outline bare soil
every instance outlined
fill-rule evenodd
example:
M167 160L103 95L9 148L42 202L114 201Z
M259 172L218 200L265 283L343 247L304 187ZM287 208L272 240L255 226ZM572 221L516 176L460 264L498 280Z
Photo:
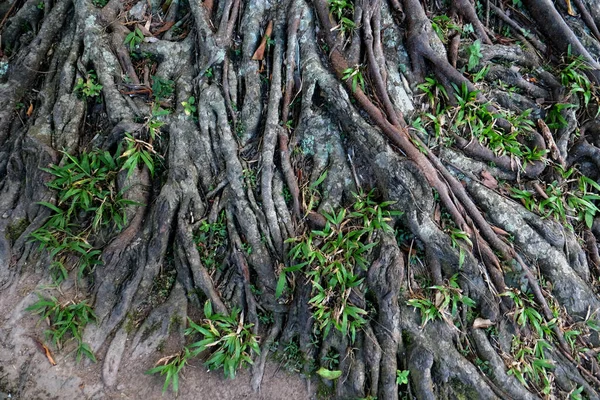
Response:
M124 358L116 383L112 388L102 381L102 358L96 363L84 361L76 363L74 354L69 354L68 348L52 353L57 365L52 366L35 338L44 340L45 321L38 323L38 317L24 310L37 299L34 294L36 288L41 288L49 282L28 276L10 290L3 292L0 298L0 400L13 399L41 400L46 399L166 399L175 397L170 388L162 395L163 377L156 375L151 376L143 374L161 357L167 355L171 346L167 345L162 352L150 357ZM225 379L221 370L208 372L199 361L187 366L182 376L178 399L261 399L268 400L309 398L306 382L298 375L291 375L274 363L267 363L263 382L259 393L253 392L250 385L251 372L243 369L233 381Z

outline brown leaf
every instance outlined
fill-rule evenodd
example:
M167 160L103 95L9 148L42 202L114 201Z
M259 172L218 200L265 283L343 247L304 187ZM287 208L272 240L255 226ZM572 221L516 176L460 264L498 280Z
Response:
M46 356L51 365L55 367L56 363L54 360L50 350L46 345L42 345Z
M174 22L172 21L168 21L170 22L167 22L155 31L154 34L155 36L160 34L170 29L174 24Z
M481 181L483 185L491 189L496 189L498 185L498 184L497 180L493 177L489 171L484 169L485 170L482 170L480 174L482 181Z
M564 0L566 1L567 9L567 13L571 16L576 16L576 15L573 10L571 4L570 0Z
M474 322L473 323L473 328L476 329L483 329L491 326L495 324L490 320L488 319L476 318Z
M492 225L490 225L491 229L497 234L503 236L509 236L509 233L502 229L496 226Z
M438 203L435 207L434 209L434 213L433 218L435 222L440 223L441 221L441 210Z
M26 113L27 117L30 117L32 115L34 108L33 104L31 102Z
M268 38L272 35L273 21L269 21L264 35L259 46L255 52L252 57L252 60L256 60L261 61L264 59L264 55Z
M142 32L145 37L152 36L152 34L147 27L140 24L136 24L136 28L137 28Z
M537 119L537 123L547 144L550 151L550 155L552 159L560 163L563 167L566 165L560 154L560 152L555 142L551 132L549 128L546 124L542 119Z

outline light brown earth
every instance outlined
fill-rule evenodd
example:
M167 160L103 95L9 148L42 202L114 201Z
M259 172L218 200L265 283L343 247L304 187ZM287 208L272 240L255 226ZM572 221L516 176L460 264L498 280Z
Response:
M145 371L153 367L156 360L168 354L169 345L154 357L123 359L115 386L110 388L102 381L102 360L99 356L97 363L82 361L77 365L74 354L69 354L69 349L53 353L57 366L52 366L35 339L44 339L45 322L38 323L38 317L24 310L36 300L35 290L44 287L48 282L38 281L30 275L0 295L0 400L13 399L39 400L46 399L165 399L176 398L170 389L162 396L163 377L156 375L144 375ZM309 398L307 384L299 375L289 374L273 362L267 364L260 392L253 392L250 386L250 370L241 371L234 380L226 380L221 370L208 372L199 361L187 365L180 382L179 399L212 399L217 400L240 399L288 400Z

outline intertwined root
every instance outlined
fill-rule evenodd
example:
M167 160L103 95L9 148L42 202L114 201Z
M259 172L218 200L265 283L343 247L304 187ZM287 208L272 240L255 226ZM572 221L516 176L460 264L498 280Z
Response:
M116 155L118 143L131 143L156 152L154 159L117 180L118 189L141 205L129 208L127 229L105 230L88 240L102 251L103 262L86 281L99 323L88 327L84 339L96 353L104 353L103 377L106 385L115 386L122 356L145 357L174 333L184 345L183 328L175 329L165 320L182 320L209 299L216 313L226 315L237 305L262 339L262 354L255 359L253 387L258 390L270 349L285 343L298 343L305 374L321 367L342 373L330 390L339 398L375 396L395 400L402 371L409 371L409 385L400 387L418 398L532 398L545 389L559 396L582 390L589 398L598 398L598 365L592 349L596 348L599 301L593 284L599 267L595 220L585 232L587 256L574 232L507 199L496 179L518 182L546 178L548 185L533 183L536 194L548 201L556 190L578 190L547 159L566 169L578 165L595 180L598 155L595 121L580 126L580 139L574 138L582 114L597 107L593 84L598 82L598 6L592 2L574 1L581 19L561 17L562 10L546 0L526 0L524 11L505 12L499 3L484 4L484 12L467 1L455 0L447 11L412 0L334 2L293 0L273 2L230 0L163 4L136 17L161 16L144 26L126 22L136 10L116 0L98 8L94 2L61 0L36 11L34 1L14 2L2 23L2 52L11 51L8 73L0 77L0 225L7 234L0 238L0 290L14 290L21 276L52 261L30 241L30 234L46 224L52 211L38 202L64 205L47 186L47 177L40 169L60 162L59 152L86 153L97 147ZM325 231L330 217L373 188L403 216L393 220L396 236L380 231L361 241L377 244L364 254L369 268L349 271L360 282L326 304L343 304L370 312L353 337L334 327L326 336L315 306L317 262L298 267L288 239L303 240L311 230ZM430 73L430 115L448 135L436 138L432 121L420 130L409 126L421 106L412 92ZM474 127L461 131L456 120L468 109L497 129L476 139ZM528 159L495 147L490 135L511 136L519 123L528 133L511 142L512 148L531 152ZM564 69L554 75L540 68L549 44ZM513 95L503 87L481 91L475 77L490 86L499 79L525 92ZM498 36L499 20L524 44L520 48ZM535 120L528 124L515 118L530 107ZM161 99L155 82L174 82ZM576 102L563 110L543 104ZM462 302L455 308L444 305L444 300ZM452 20L437 17L450 10ZM482 62L493 63L486 75ZM540 26L537 32L525 12ZM555 111L555 120L543 117Z

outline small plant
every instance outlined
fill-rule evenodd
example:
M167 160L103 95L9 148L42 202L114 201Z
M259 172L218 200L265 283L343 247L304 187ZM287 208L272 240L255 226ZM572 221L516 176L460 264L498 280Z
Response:
M342 35L350 35L356 28L356 23L352 20L354 12L354 6L353 1L349 0L328 0L330 10L330 14L337 20L338 24L336 29L339 29Z
M396 384L399 385L404 385L408 384L408 378L410 371L408 370L397 370Z
M191 96L187 101L181 102L181 104L184 108L184 112L187 116L191 116L195 114L196 110L195 101L195 97Z
M563 115L563 110L567 110L571 108L576 108L577 106L573 104L563 103L554 103L548 110L546 116L545 121L547 125L550 129L558 129L566 127L569 124Z
M117 175L123 164L118 156L122 150L120 145L115 156L106 151L97 150L87 153L82 153L79 157L64 153L63 161L58 165L52 165L41 169L55 178L46 185L57 192L57 204L41 202L39 204L53 211L46 223L40 228L31 233L31 239L40 243L39 250L48 249L52 261L50 268L55 281L60 282L67 278L66 261L76 259L80 277L86 272L91 271L95 265L100 263L100 250L94 248L87 239L89 235L103 227L121 229L126 225L126 207L138 204L123 197L123 191L117 192L115 188Z
M448 233L449 233L452 242L452 246L459 249L459 269L463 266L465 260L466 254L464 247L460 245L461 241L465 243L472 248L473 244L469 237L467 233L459 229L455 228L451 228Z
M569 89L571 93L582 97L584 106L587 106L592 98L596 95L596 89L584 73L592 68L590 67L582 56L572 56L570 46L569 46L564 63L559 73L562 84Z
M275 343L272 349L275 355L275 360L280 363L284 369L290 372L297 373L302 371L304 365L304 361L303 356L297 341L293 340L292 341L282 344Z
M44 10L45 6L45 4L43 0L42 0L38 2L36 7L40 10Z
M152 141L156 139L156 137L160 136L160 130L165 123L162 117L169 115L169 111L161 108L159 104L155 103L152 108L152 113L150 117L147 122L148 132Z
M256 173L253 169L249 168L247 168L242 171L242 173L244 180L244 187L252 189L255 189L257 184L257 180Z
M92 3L97 7L101 8L105 6L108 2L108 0L92 0Z
M584 388L583 386L579 386L579 387L573 390L569 393L569 399L572 400L583 400L584 398L582 395Z
M456 274L449 279L447 286L432 286L427 289L433 290L435 294L432 301L429 297L416 298L408 300L407 304L420 310L422 321L421 325L424 327L429 321L433 321L437 319L444 319L448 324L453 325L453 320L456 316L458 312L458 306L461 304L466 307L474 307L475 303L472 299L462 294L462 291L457 281L458 275Z
M138 28L136 27L134 31L129 33L126 37L124 43L125 45L129 45L130 51L134 52L138 46L142 43L144 39L144 35L142 31Z
M324 357L322 357L321 361L322 365L326 366L329 369L334 369L339 366L339 354L336 350L330 349Z
M468 71L472 71L479 65L480 61L483 57L481 50L481 43L479 39L477 40L467 47L467 51L469 58L467 69Z
M523 342L517 335L512 339L511 352L514 359L511 363L509 368L506 374L515 376L523 386L529 388L534 384L544 395L549 395L552 390L552 380L550 376L550 370L555 368L554 362L546 359L545 350L551 348L550 344L544 340L538 339L533 341L533 348L530 343Z
M174 91L174 82L170 80L162 78L158 76L152 76L152 90L153 94L156 99L162 99L170 97Z
M424 82L417 86L427 97L432 109L435 109L435 106L439 99L448 100L448 95L445 87L434 78L430 77L426 77Z
M472 76L473 82L476 83L481 81L486 77L489 72L490 68L489 65L486 65L486 66L482 68Z
M566 224L572 228L570 221L574 220L585 223L588 228L591 228L594 218L600 211L596 203L600 198L600 185L593 180L585 176L581 175L578 179L569 181L562 184L555 181L547 185L544 191L544 198L538 203L532 193L528 191L515 188L511 188L511 197L519 199L528 210L538 212L546 218L552 217ZM568 182L578 182L578 187L568 190ZM565 176L570 176L573 172L567 171Z
M97 83L97 78L96 74L93 70L89 70L85 80L83 78L79 78L74 88L75 94L80 98L84 99L90 97L96 97L100 95L103 86Z
M357 276L358 269L365 270L369 267L365 258L368 253L378 243L372 238L378 230L393 234L393 230L388 224L392 216L399 215L399 212L387 210L392 202L385 202L378 204L372 199L373 193L356 195L355 203L348 209L341 209L338 213L324 214L327 222L322 231L314 230L305 236L287 240L288 243L297 243L289 252L291 258L299 263L285 268L281 271L276 289L276 297L280 297L288 286L289 274L306 268L306 275L311 281L313 297L309 300L318 330L326 338L332 327L349 336L353 342L357 331L367 321L363 318L367 311L352 303L349 297L350 292L361 286L364 279Z
M163 394L166 392L170 384L172 384L173 393L177 393L179 389L179 375L181 371L191 357L190 351L186 346L182 351L176 354L162 358L157 362L155 367L145 372L147 374L151 374L160 373L161 375L165 375L165 382L162 390Z
M207 301L204 307L205 318L201 324L197 324L189 320L190 327L186 331L186 336L198 333L204 336L202 340L194 343L189 346L192 356L196 356L209 348L212 352L205 365L210 371L223 367L226 378L234 378L237 370L248 364L254 364L251 358L252 352L259 356L260 350L257 337L251 331L253 324L244 324L244 316L239 309L233 309L229 315L213 313L211 302Z
M542 339L546 337L551 337L552 333L551 328L555 322L554 320L547 323L540 313L534 308L535 303L531 294L527 295L522 294L518 289L513 289L501 294L501 296L509 297L515 303L514 319L518 325L524 327L527 325L533 328L538 337Z
M431 21L431 25L433 29L436 33L440 40L444 43L448 43L448 35L451 31L455 31L462 34L462 30L461 26L453 22L451 18L444 14L437 16L433 17Z
M71 302L65 305L61 305L55 297L46 298L37 293L38 301L25 310L40 315L40 321L46 320L50 327L45 333L46 338L51 341L54 346L61 349L68 340L74 340L77 342L76 357L78 363L84 355L95 363L96 359L89 345L82 340L83 331L88 322L96 322L96 316L91 307L84 301L77 303Z
M127 176L129 178L136 168L142 163L146 165L152 176L154 175L155 168L154 167L154 161L153 156L156 155L156 152L151 144L142 140L134 138L131 134L126 132L125 140L127 145L127 148L120 157L125 160L122 167L122 168L128 171Z
M197 234L194 239L202 261L204 265L207 269L212 270L218 267L221 261L225 258L228 244L228 238L225 212L223 211L214 223L210 223L206 220L202 220Z
M358 84L359 84L364 92L365 87L364 80L362 72L362 69L360 65L356 65L356 66L352 68L348 68L345 70L343 72L342 80L346 81L351 80L352 82L352 91L355 92Z
M211 302L207 301L204 306L205 319L199 324L194 323L191 319L187 319L190 325L185 331L185 336L201 334L203 339L183 348L179 353L159 359L154 368L147 370L146 374L158 374L165 375L165 382L163 386L163 394L171 384L175 394L179 389L179 375L189 360L207 350L211 350L211 354L205 364L211 371L223 367L226 378L234 378L237 370L249 364L253 364L251 357L252 353L260 354L258 339L251 331L253 324L244 324L244 318L239 309L233 309L229 315L213 313Z

